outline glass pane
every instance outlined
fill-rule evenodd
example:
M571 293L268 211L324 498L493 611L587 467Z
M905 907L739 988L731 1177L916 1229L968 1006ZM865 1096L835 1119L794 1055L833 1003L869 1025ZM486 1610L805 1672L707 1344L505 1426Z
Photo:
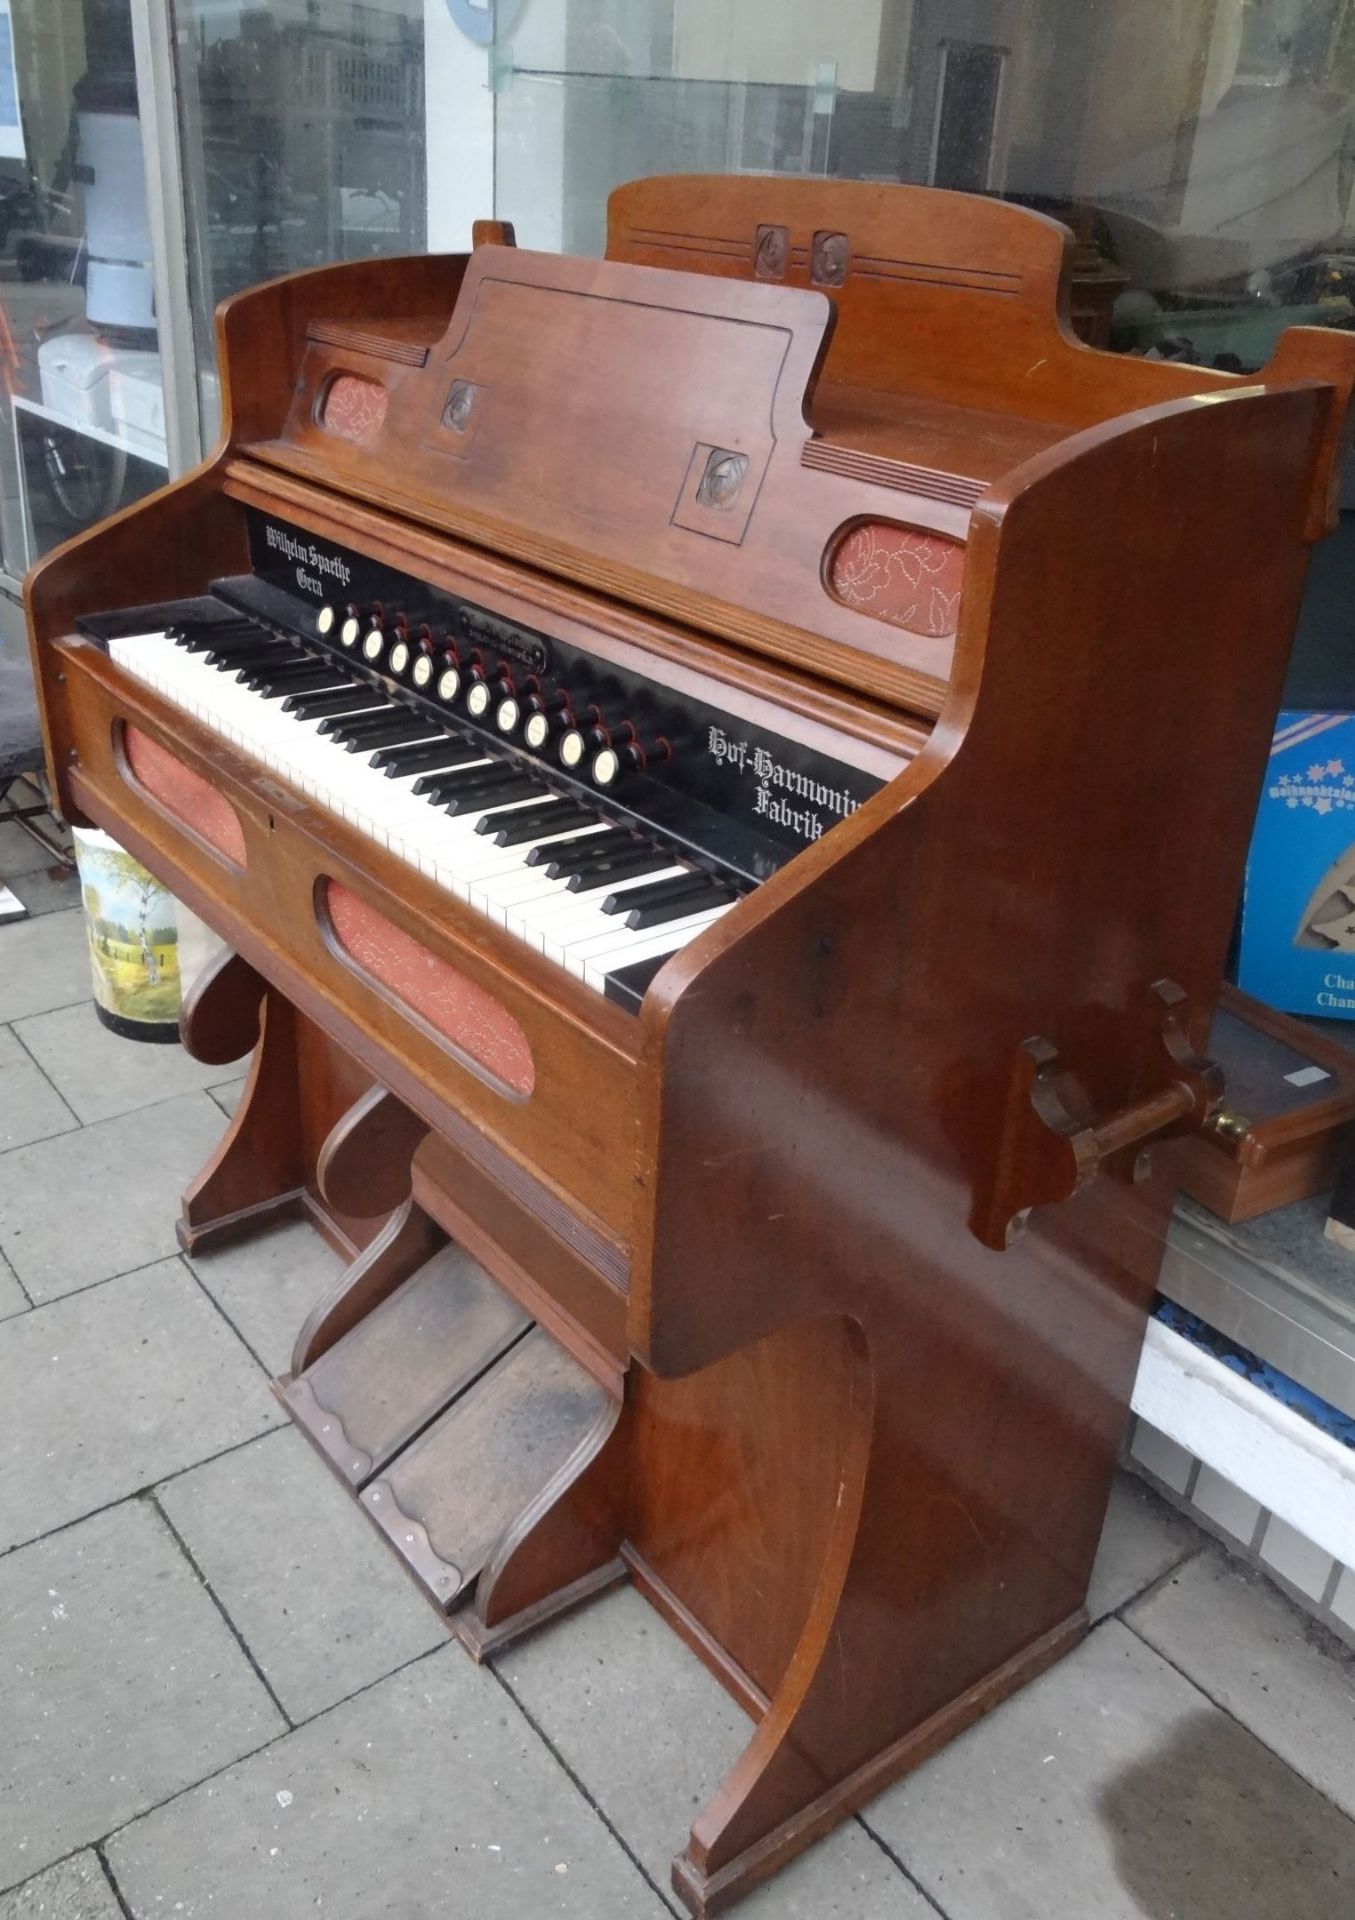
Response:
M1296 321L1355 323L1351 196L1355 178L1355 3L1341 0L961 0L766 0L745 7L709 0L498 0L499 40L494 50L496 213L515 221L524 244L601 251L606 193L623 179L669 171L807 172L994 192L1057 214L1078 236L1073 315L1085 337L1129 350L1251 368L1267 357L1281 328Z
M15 575L45 550L164 482L166 450L141 137L128 0L0 0L0 561Z
M277 274L344 259L419 251L425 246L424 0L393 0L371 5L339 0L174 0L192 299L206 439L213 438L219 413L212 318L217 302L240 289Z

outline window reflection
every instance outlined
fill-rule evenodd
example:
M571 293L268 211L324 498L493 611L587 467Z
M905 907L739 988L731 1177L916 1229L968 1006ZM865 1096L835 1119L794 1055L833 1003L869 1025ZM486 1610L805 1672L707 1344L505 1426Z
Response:
M202 398L208 439L215 430L217 407L211 319L216 303L231 293L274 275L337 260L422 250L425 242L423 0L366 5L346 0L285 0L265 6L229 0L178 0L175 10L196 335L203 364Z

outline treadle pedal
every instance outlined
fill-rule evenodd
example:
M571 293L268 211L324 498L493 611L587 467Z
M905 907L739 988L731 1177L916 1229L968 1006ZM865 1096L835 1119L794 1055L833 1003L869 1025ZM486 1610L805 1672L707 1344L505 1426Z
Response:
M439 1252L283 1390L287 1410L350 1485L358 1489L524 1334L534 1323L462 1248L452 1245Z
M535 1327L420 1435L360 1494L360 1501L437 1604L448 1609L470 1587L513 1522L569 1463L617 1406L605 1390L546 1333Z

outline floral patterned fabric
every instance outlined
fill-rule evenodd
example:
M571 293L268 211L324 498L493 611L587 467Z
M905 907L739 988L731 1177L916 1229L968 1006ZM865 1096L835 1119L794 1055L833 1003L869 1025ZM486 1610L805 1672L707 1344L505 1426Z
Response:
M885 521L866 521L854 526L836 546L828 568L828 583L837 599L874 617L921 635L946 638L956 630L965 561L964 545L947 538Z
M123 744L127 763L137 783L177 820L240 869L246 866L246 846L239 818L230 804L204 777L196 773L141 730L131 725L124 728Z
M388 988L395 998L412 1009L449 1042L514 1093L526 1096L534 1086L534 1065L529 1040L518 1022L496 999L391 922L338 881L326 881L325 898L331 927L339 947L361 970Z
M325 393L321 414L322 425L329 431L354 442L364 443L379 431L386 417L388 400L386 389L377 383L354 375L340 374L331 381Z

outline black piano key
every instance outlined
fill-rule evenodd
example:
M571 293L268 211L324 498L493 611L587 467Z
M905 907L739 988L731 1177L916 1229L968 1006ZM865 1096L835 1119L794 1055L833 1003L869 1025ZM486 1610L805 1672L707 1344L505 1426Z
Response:
M341 712L322 720L318 730L319 734L329 736L344 745L363 723L374 725L383 719L405 713L409 710L381 695L376 705L359 713Z
M207 644L199 650L210 663L224 663L233 658L242 660L256 653L285 650L289 642L262 630L225 639L212 635L207 636Z
M495 804L534 797L544 791L529 776L507 769L497 784L479 786L470 792L456 792L440 803L450 815L462 815L469 812L482 813Z
M290 695L301 697L306 691L319 692L338 689L339 675L327 669L318 668L305 674L289 674L281 678L275 676L261 682L258 689L265 699L282 699Z
M166 629L168 637L189 653L203 652L214 646L220 647L235 644L246 638L259 638L265 631L251 621L239 621L204 623Z
M576 893L590 892L611 885L615 880L639 877L650 872L657 872L673 864L671 853L640 847L635 852L620 854L611 859L582 867L571 874L566 883L569 891ZM548 876L553 873L552 867L547 867Z
M211 649L203 657L206 663L229 675L233 674L238 678L256 666L272 660L289 659L295 657L284 642L272 641L221 654Z
M418 776L414 781L412 791L436 804L445 798L482 784L490 777L497 778L506 763L483 752L473 761L468 761L458 768L431 770Z
M619 897L625 926L632 931L657 927L732 900L734 896L731 889L711 881L707 885L645 906L638 905L626 911L624 894Z
M283 710L302 720L368 712L388 704L383 694L364 686L353 685L330 692L321 692L313 694L295 694L283 700Z
M497 846L528 845L547 835L594 823L597 817L584 808L562 800L553 803L517 808L504 812L489 812L476 824L476 830Z
M636 849L643 844L628 829L608 828L564 849L543 848L526 856L528 866L546 865L549 877L555 878L574 872L600 858Z
M402 778L417 771L451 770L484 758L484 747L447 734L439 740L410 746L382 748L372 756L372 767L385 771L389 778Z
M658 972L680 947L657 957L629 963L605 976L604 997L628 1011L638 1015L646 991Z
M629 890L623 895L610 895L603 901L601 910L609 915L627 911L631 907L643 907L653 904L663 904L666 900L701 891L713 883L706 873L692 868L679 875L671 875L647 886Z
M383 720L382 724L361 731L356 737L350 735L343 740L348 753L365 753L377 747L427 741L430 733L430 725L417 716L407 714L403 717L392 716Z
M296 655L289 658L266 661L251 669L241 671L236 677L246 687L256 690L266 684L277 684L287 680L313 679L317 670L317 663L303 655ZM329 683L334 682L331 675Z

